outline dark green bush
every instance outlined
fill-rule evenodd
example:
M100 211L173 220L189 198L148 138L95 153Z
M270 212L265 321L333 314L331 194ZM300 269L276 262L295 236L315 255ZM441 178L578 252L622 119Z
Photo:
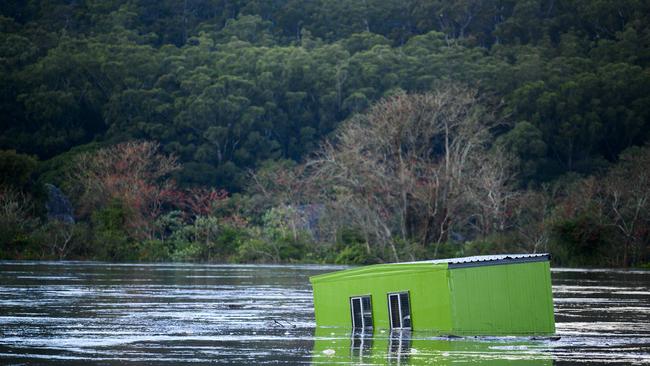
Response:
M594 216L587 214L582 215L562 220L554 224L552 230L551 251L554 257L554 262L559 265L568 266L573 266L586 265L590 266L607 265L607 259L613 248L613 246L610 240L616 237L611 228L604 225L597 221Z
M137 245L138 251L138 255L137 257L138 261L151 262L163 262L171 260L172 247L172 243L168 241L158 240L147 240Z
M128 235L126 229L126 225L130 215L127 207L120 200L113 200L107 207L94 212L92 215L92 222L94 234L93 241L94 257L101 260L114 261L133 261L138 259L138 253L137 246Z
M371 264L376 263L376 259L368 254L366 248L359 244L353 244L344 247L338 254L334 262L337 264L353 264L360 265Z

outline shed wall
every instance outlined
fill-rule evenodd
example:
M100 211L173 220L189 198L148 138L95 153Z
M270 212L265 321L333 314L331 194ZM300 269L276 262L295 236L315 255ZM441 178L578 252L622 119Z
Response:
M451 320L449 292L446 265L410 265L371 266L367 268L329 277L313 278L312 283L314 294L314 306L316 318L316 323L320 326L331 326L347 328L351 328L351 318L349 302L349 298L355 296L371 295L374 327L378 329L390 329L387 298L388 293L409 291L410 295L412 328L417 329L427 329L446 333L451 330Z
M555 329L550 274L550 266L548 260L540 262L460 268L454 268L449 270L453 332L460 335L467 334L495 335L538 334L542 335L554 333Z

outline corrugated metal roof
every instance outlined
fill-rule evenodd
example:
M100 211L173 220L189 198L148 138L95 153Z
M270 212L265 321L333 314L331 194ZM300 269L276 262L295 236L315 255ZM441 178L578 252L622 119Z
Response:
M540 254L514 254L492 255L476 256L457 258L442 259L408 262L378 264L347 269L345 270L322 274L310 277L312 283L327 281L337 281L352 277L360 278L364 276L370 276L375 277L379 274L386 275L393 273L406 271L410 267L415 271L420 271L427 267L427 263L433 266L443 267L442 264L447 264L448 269L512 264L521 263L549 261L550 255L546 253ZM408 265L413 264L413 266Z
M456 267L463 267L475 265L488 265L500 263L510 263L534 261L545 260L550 260L550 254L546 253L539 253L537 254L513 254L491 255L473 256L457 258L440 259L411 262L403 262L398 264L422 263L439 264L449 264L449 268Z

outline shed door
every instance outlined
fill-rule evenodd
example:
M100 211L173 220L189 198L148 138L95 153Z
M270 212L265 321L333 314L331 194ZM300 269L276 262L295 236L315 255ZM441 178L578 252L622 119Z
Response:
M350 300L352 323L353 328L372 328L373 324L372 319L372 312L371 301L370 296L360 296L358 297L351 297Z
M391 326L392 328L411 329L410 304L409 292L402 292L400 293L396 293L388 294L388 302Z

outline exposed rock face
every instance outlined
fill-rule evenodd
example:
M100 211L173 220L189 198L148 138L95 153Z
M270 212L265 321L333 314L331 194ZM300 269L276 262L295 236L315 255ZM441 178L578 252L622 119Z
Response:
M48 194L48 198L46 205L48 220L56 220L68 223L74 223L73 209L69 200L58 187L50 184L45 184Z

